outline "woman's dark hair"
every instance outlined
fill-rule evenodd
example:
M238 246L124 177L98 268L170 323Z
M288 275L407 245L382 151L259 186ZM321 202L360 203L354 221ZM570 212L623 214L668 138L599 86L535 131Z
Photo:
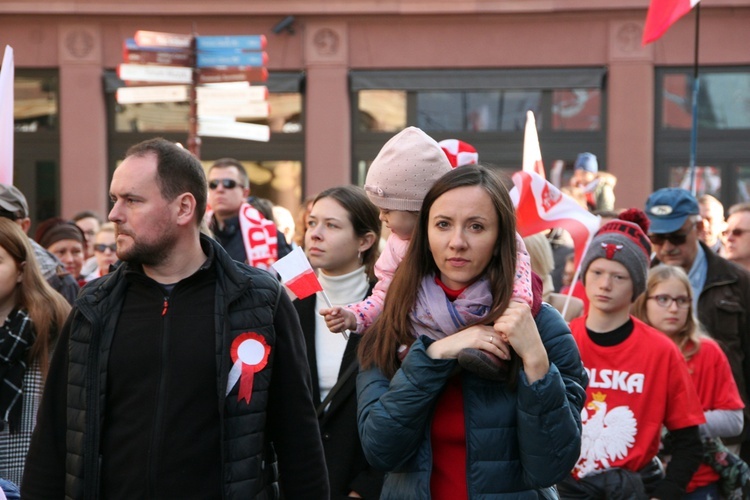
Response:
M324 190L315 197L312 203L313 207L320 200L324 198L331 198L338 202L347 212L354 231L358 238L372 232L375 236L373 245L369 249L362 253L362 262L370 279L374 279L374 266L379 256L378 244L381 236L381 222L379 218L379 210L369 199L362 188L354 186L341 186Z
M376 366L388 377L392 377L398 368L397 350L400 345L410 346L414 342L409 317L415 303L423 280L439 273L429 246L428 233L430 210L437 199L448 191L464 187L479 186L488 194L493 203L498 220L498 237L495 243L492 257L485 271L492 291L493 303L489 314L480 323L491 323L505 311L511 298L516 268L516 222L515 213L508 191L493 172L480 165L467 165L450 171L437 180L425 196L411 243L403 260L399 266L389 287L382 312L360 343L359 352L360 362L363 369Z

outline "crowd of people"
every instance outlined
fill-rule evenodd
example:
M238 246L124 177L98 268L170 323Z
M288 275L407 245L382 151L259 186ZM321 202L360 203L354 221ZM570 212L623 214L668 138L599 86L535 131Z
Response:
M218 160L207 170L187 150L160 138L133 145L115 171L109 189L112 207L105 221L92 211L39 222L32 240L28 203L17 187L0 184L0 417L0 489L8 499L156 498L611 499L683 499L749 498L750 409L750 204L735 205L726 212L718 199L677 188L656 189L640 208L616 209L615 179L590 152L579 154L566 192L603 220L576 270L571 238L558 229L520 238L510 194L496 172L481 165L475 149L459 140L437 141L410 126L389 139L370 166L364 187L334 186L304 201L297 216L253 195L244 165L231 157ZM300 299L287 292L270 265L301 246L323 291Z

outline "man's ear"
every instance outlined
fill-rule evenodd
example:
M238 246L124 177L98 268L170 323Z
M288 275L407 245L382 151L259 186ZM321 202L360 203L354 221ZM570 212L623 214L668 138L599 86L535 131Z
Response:
M195 212L197 204L193 195L187 192L178 196L176 200L177 204L177 224L182 225L188 223L193 224L195 217Z
M29 217L25 217L25 218L16 219L15 222L20 226L24 233L28 233L31 223L31 221Z

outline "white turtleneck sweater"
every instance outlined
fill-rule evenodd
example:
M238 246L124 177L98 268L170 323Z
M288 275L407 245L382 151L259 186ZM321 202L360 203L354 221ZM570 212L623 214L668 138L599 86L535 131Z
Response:
M315 342L318 379L321 401L325 398L337 381L342 359L347 343L342 334L334 334L327 328L324 318L318 313L320 309L328 307L321 292L316 293L315 316ZM369 285L364 266L363 266L350 273L338 276L327 276L321 271L318 276L321 284L333 306L343 306L361 301L366 295Z

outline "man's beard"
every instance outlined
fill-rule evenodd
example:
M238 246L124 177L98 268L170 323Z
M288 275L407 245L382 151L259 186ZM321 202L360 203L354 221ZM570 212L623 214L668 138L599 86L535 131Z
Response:
M149 243L138 242L133 237L133 244L126 250L117 252L118 258L123 261L148 266L155 266L164 262L175 245L176 238L174 234L168 233L160 238L157 242Z

